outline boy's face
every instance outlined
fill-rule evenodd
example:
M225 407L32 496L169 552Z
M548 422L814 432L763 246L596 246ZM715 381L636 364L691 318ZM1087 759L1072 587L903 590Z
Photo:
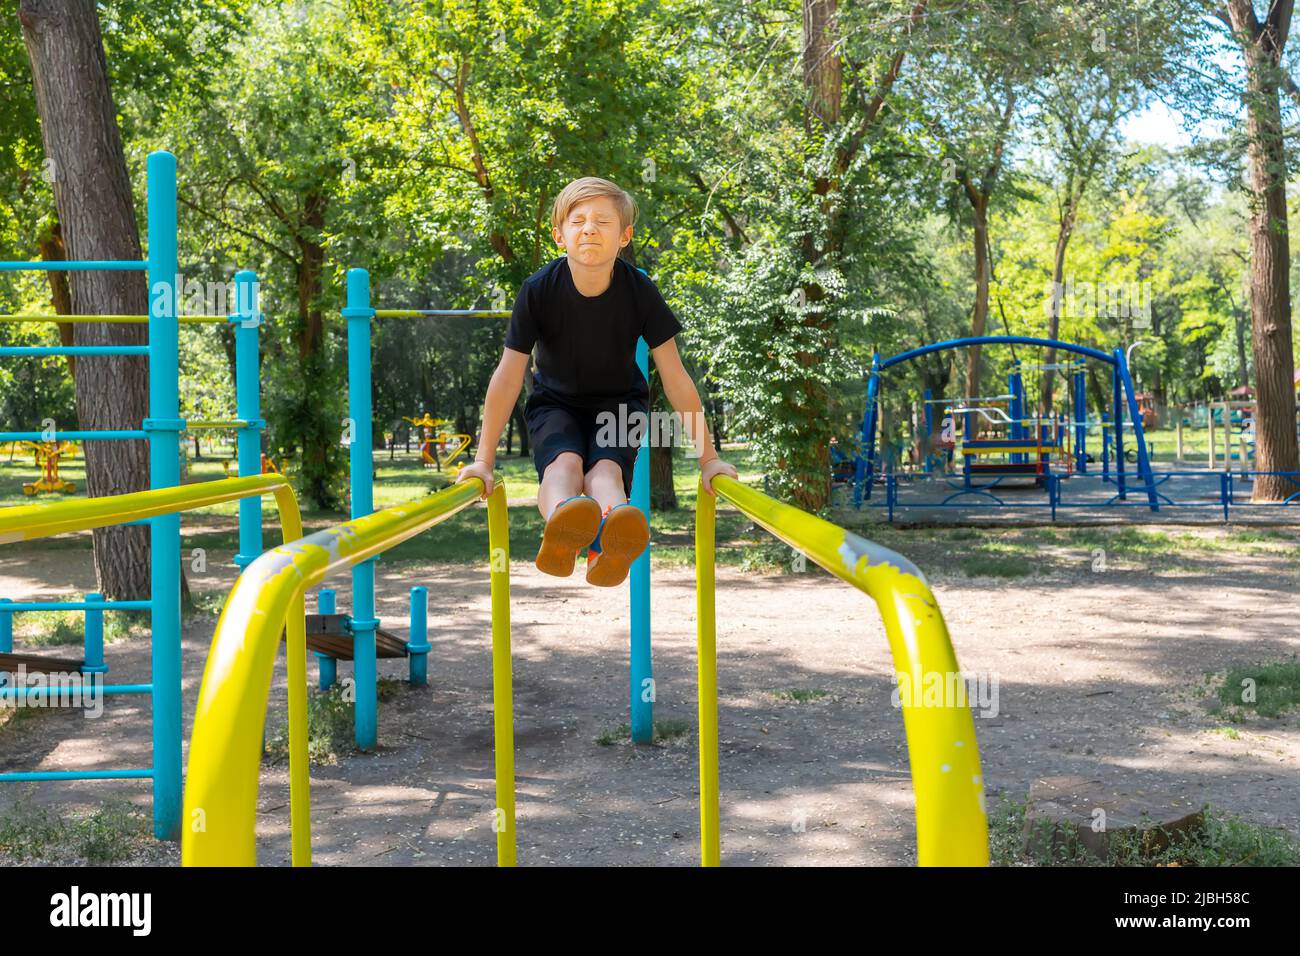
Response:
M630 225L620 231L620 217L613 200L606 197L599 197L577 204L571 209L559 228L553 230L553 237L558 244L563 245L570 259L585 266L596 267L609 264L617 257L619 250L631 240L634 228Z

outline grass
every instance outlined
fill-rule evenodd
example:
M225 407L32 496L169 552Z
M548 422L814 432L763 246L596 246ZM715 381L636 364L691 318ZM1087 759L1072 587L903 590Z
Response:
M1267 718L1276 718L1300 703L1300 660L1294 659L1287 661L1236 667L1228 671L1218 691L1219 705L1211 712L1235 721L1247 713Z
M1026 803L1004 797L998 808L988 813L991 863L996 866L1079 866L1152 867L1295 866L1300 865L1300 842L1285 831L1251 823L1235 815L1208 806L1204 812L1204 827L1187 833L1168 835L1168 840L1152 840L1140 833L1112 835L1109 861L1104 863L1074 839L1047 839L1024 840ZM1052 821L1042 821L1045 832L1052 829Z
M95 865L120 863L128 859L136 852L152 843L151 825L145 813L122 797L110 797L96 811L83 815L65 816L50 808L36 806L27 799L20 800L14 807L0 816L0 853L18 862L33 860L63 863L82 861Z
M684 739L689 733L693 726L689 721L669 718L654 721L652 744L665 744ZM602 732L594 739L598 746L612 746L622 744L631 744L631 725L625 722Z
M807 703L829 697L831 692L822 689L808 688L790 688L788 689L776 689L768 692L777 700L788 701L798 703Z
M333 765L355 750L355 704L352 696L350 683L337 683L326 693L310 688L308 694L308 759L313 765ZM264 755L273 762L287 760L289 746L287 714L279 716L274 729L266 735ZM379 703L389 702L402 693L407 683L397 678L379 677L376 684L376 696Z
M14 636L29 647L36 648L84 644L84 611L37 611L14 613ZM105 645L130 636L148 634L148 613L106 611L103 616L104 620L103 632ZM59 600L76 601L84 600L84 594L61 595Z

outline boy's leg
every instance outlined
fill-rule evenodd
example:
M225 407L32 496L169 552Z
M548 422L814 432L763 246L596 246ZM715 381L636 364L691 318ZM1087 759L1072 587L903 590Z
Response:
M645 549L649 542L649 527L645 516L640 509L627 504L635 451L624 449L619 454L619 459L597 458L586 474L585 491L599 502L603 514L597 539L588 556L587 581L595 586L609 587L616 586L626 580L631 564Z
M549 518L558 503L572 497L583 494L583 462L581 456L572 452L561 452L545 468L538 494L538 508L544 520Z
M584 478L584 490L586 494L596 499L604 512L617 505L627 503L627 498L624 492L624 478L622 469L616 461L609 459L600 459L595 462Z

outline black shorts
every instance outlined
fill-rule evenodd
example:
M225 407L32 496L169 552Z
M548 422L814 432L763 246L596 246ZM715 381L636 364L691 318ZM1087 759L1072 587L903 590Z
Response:
M572 452L580 456L585 474L598 460L607 459L617 462L621 468L625 495L630 498L634 468L647 411L647 403L635 395L601 406L586 408L569 404L545 389L536 388L525 404L525 414L535 465L540 481L550 463L561 453Z

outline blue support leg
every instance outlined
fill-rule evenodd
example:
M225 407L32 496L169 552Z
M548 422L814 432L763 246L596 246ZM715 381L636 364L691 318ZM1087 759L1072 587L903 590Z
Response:
M159 150L147 158L148 283L150 304L148 325L150 416L142 425L148 434L151 489L179 486L180 441L178 315L179 308L176 189L176 158ZM182 793L180 547L180 515L173 514L154 517L150 524L151 554L151 617L154 825L155 836L162 840L180 840Z
M1145 483L1151 511L1156 512L1160 509L1145 435L1141 411L1137 403L1135 390L1123 349L1115 349L1115 355L1117 372L1122 385L1122 390L1127 402L1129 413L1133 423L1135 441L1138 458L1138 475Z
M334 686L337 680L337 659L327 654L316 652L320 691L327 692ZM323 588L318 593L318 613L322 615L331 615L336 614L336 593L333 589Z
M368 271L361 269L350 269L346 281L346 305L342 313L347 323L349 416L347 427L351 431L349 449L351 500L351 517L356 520L373 512L373 478L372 473L373 419L371 383L371 327L374 311L370 304L370 285ZM350 624L354 646L355 738L359 750L372 750L377 744L377 670L375 633L380 623L375 614L374 571L377 558L371 558L353 566L353 600Z
M409 636L407 647L409 675L409 683L413 686L426 686L428 653L432 649L427 639L428 606L427 588L420 586L410 588L410 613Z
M650 743L653 739L653 721L655 694L652 660L650 606L650 545L633 563L630 573L630 707L631 739L636 743ZM651 428L646 428L634 467L631 504L642 510L649 522L651 516L650 499L649 447ZM637 365L648 379L648 349L644 340L637 340Z

